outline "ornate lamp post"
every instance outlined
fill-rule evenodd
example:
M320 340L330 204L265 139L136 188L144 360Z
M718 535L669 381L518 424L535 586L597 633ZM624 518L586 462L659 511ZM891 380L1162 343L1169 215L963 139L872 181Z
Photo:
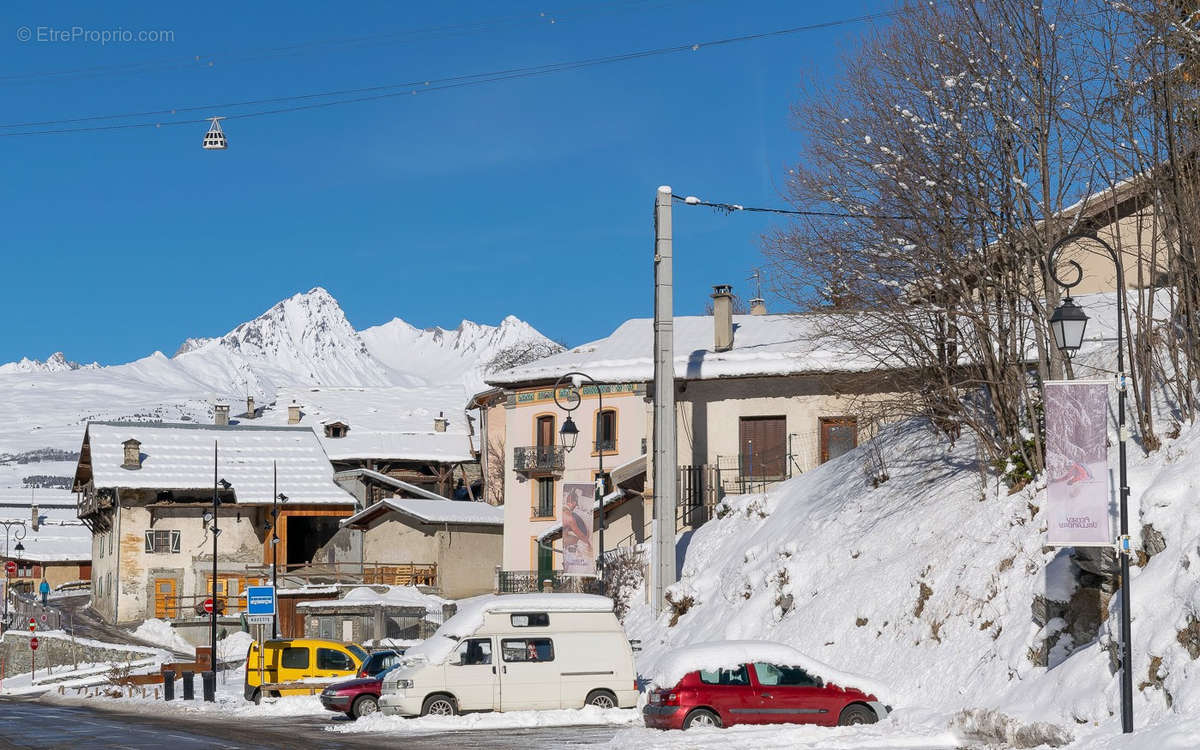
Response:
M24 520L5 520L0 522L5 528L5 558L9 560L9 545L12 538L16 538L18 551L23 551L23 547L20 542L26 536L26 528ZM11 590L11 575L6 571L6 584L4 594L4 610L3 621L0 625L0 632L7 630L9 619L8 603Z
M605 510L603 504L605 489L603 458L606 447L599 438L599 421L603 412L603 404L600 386L594 379L582 372L572 371L559 378L554 385L553 398L556 405L568 413L560 429L560 443L566 452L571 452L577 444L579 431L570 414L582 403L582 386L583 380L597 389L598 404L596 430L596 448L598 459L598 476L595 481L595 505L599 513L599 553L597 563L598 578L604 579L604 536L606 525ZM567 392L564 401L560 401L559 390L565 387Z
M1070 359L1080 347L1088 318L1070 295L1070 290L1081 282L1083 274L1081 266L1073 259L1067 262L1075 271L1074 281L1064 281L1058 274L1056 267L1059 253L1064 246L1079 240L1089 240L1102 246L1108 253L1115 266L1117 274L1117 359L1120 535L1118 544L1120 561L1121 595L1120 631L1121 635L1121 701L1123 733L1133 732L1133 698L1131 642L1131 601L1129 567L1130 548L1128 518L1127 443L1130 434L1126 425L1126 377L1124 371L1123 327L1126 301L1123 268L1119 255L1111 245L1093 233L1077 232L1063 237L1050 250L1047 261L1048 269L1053 280L1068 293L1049 320L1057 347Z

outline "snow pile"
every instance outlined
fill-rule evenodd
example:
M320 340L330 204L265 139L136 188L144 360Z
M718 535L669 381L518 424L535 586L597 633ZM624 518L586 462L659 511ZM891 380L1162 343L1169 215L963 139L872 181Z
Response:
M631 636L642 640L639 668L644 675L671 671L671 649L706 641L743 638L780 641L822 660L868 676L889 687L898 722L922 714L931 732L952 726L1005 739L1022 728L1048 722L1076 747L1136 747L1112 736L1120 731L1119 675L1110 671L1110 653L1117 641L1119 596L1092 603L1098 625L1078 641L1067 635L1050 650L1051 637L1064 630L1063 617L1036 613L1047 599L1086 612L1088 602L1076 596L1080 571L1069 550L1045 548L1045 487L1030 487L1013 494L978 469L976 447L965 436L952 447L922 424L909 423L886 430L879 439L890 480L872 490L860 448L762 494L727 498L717 516L691 536L679 582L670 589L671 607L657 620L639 603L625 621ZM1200 709L1200 523L1193 510L1200 479L1193 468L1200 451L1200 426L1187 426L1149 457L1130 445L1131 527L1136 545L1144 523L1163 535L1165 549L1132 570L1134 715L1148 738L1184 736L1177 722ZM1117 450L1109 456L1115 472Z
M757 750L957 750L965 744L952 732L918 727L899 726L890 719L885 723L848 727L826 727L798 725L755 726L743 725L719 729L690 729L685 732L632 728L617 733L606 746L612 748L637 748L641 750L728 750L732 748L753 748Z
M744 664L758 662L801 668L811 675L819 677L824 681L845 688L855 688L886 701L888 694L886 688L866 678L843 672L812 658L789 646L774 641L715 641L686 646L670 651L657 662L653 673L647 675L656 686L673 687L687 674L694 671L737 667Z
M592 706L577 709L475 713L449 717L429 716L410 718L373 714L351 723L328 726L326 731L345 734L356 733L423 733L470 730L495 730L571 726L590 726L607 725L628 726L642 723L639 712L634 709L602 709Z
M361 586L352 589L340 600L325 600L299 603L298 607L305 609L336 608L349 604L418 607L423 607L429 614L441 614L443 606L451 601L435 595L425 593L415 586L404 586L395 585L383 587ZM382 592L377 591L378 588L385 588Z
M195 647L180 635L178 631L173 628L169 622L159 619L152 618L145 621L134 630L129 631L132 636L140 640L162 646L180 652L193 652Z
M222 661L231 661L238 660L245 661L250 647L255 638L245 631L237 631L218 641L217 645L218 659Z

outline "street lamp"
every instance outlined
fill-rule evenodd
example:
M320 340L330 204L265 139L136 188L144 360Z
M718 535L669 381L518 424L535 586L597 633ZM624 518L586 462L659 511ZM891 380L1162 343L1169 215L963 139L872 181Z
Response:
M1068 295L1050 317L1050 321L1057 347L1069 358L1080 348L1088 317L1069 295L1071 289L1079 284L1083 275L1081 266L1072 259L1067 263L1074 268L1076 278L1068 283L1058 276L1056 266L1057 256L1063 247L1078 240L1089 240L1099 244L1107 251L1116 268L1117 294L1117 362L1120 532L1119 543L1121 586L1121 701L1123 733L1131 733L1133 729L1133 698L1131 642L1131 600L1129 566L1128 496L1130 490L1127 479L1127 443L1129 432L1126 426L1126 378L1124 370L1123 327L1125 308L1124 271L1119 255L1113 247L1094 233L1076 232L1063 237L1050 250L1047 261L1048 270L1053 281L1065 290Z
M288 498L285 494L278 492L277 479L277 462L273 462L273 478L272 521L271 527L272 535L271 543L272 557L272 584L276 598L278 597L277 574L277 546L280 542L277 532L278 520L278 503L286 503ZM272 616L272 639L278 638L278 614L276 610Z
M219 488L227 491L233 487L228 481L218 478L218 443L214 441L214 479L211 511L206 511L203 515L204 522L208 525L212 536L212 575L210 599L211 603L210 620L211 688L205 690L205 701L215 701L216 674L219 663L217 652L217 623L218 600L217 596L218 576L218 555L217 540L220 533L218 518L218 509L220 502L218 495Z
M24 520L5 520L0 522L5 528L5 559L9 560L9 548L10 540L15 537L17 541L17 547L18 553L24 549L20 542L26 536L26 529ZM4 594L4 610L3 621L0 625L0 634L8 628L9 609L8 604L11 588L11 575L7 571L6 564L6 584Z
M595 428L597 440L595 445L598 458L598 475L595 481L595 505L599 513L599 551L597 567L598 578L604 579L604 536L606 525L605 510L603 504L605 489L603 461L605 446L599 439L599 429L603 411L602 391L599 384L594 379L582 372L569 372L558 379L553 390L553 398L556 405L567 412L567 416L562 425L559 432L560 443L566 452L571 452L576 446L580 432L570 414L582 403L581 382L586 381L595 387L598 399L597 418ZM559 400L559 391L564 385L565 380L568 394L565 398L569 406Z

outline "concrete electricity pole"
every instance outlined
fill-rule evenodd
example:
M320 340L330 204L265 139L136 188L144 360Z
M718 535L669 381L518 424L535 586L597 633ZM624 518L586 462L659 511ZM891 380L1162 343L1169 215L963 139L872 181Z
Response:
M655 227L656 233L654 267L655 281L654 312L654 371L653 456L652 462L654 529L653 558L653 611L659 614L665 602L666 589L676 581L675 560L675 508L678 478L673 358L673 292L671 192L670 186L660 186L657 191L655 205Z

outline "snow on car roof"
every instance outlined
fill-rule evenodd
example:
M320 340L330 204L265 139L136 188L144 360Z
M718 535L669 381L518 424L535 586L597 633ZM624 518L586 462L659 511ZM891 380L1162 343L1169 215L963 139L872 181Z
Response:
M455 647L460 639L474 634L483 624L484 616L489 613L542 611L551 612L591 612L604 613L613 611L613 601L606 597L587 594L564 594L528 593L530 594L484 595L459 601L457 613L443 623L431 637L411 648L405 654L406 658L423 659L432 664L441 663Z
M815 676L844 688L854 688L874 695L882 701L890 691L872 680L842 671L809 657L791 646L769 641L731 640L701 643L674 649L659 660L649 676L653 683L659 686L674 686L685 676L693 671L733 668L746 663L762 662L784 666L798 667Z

